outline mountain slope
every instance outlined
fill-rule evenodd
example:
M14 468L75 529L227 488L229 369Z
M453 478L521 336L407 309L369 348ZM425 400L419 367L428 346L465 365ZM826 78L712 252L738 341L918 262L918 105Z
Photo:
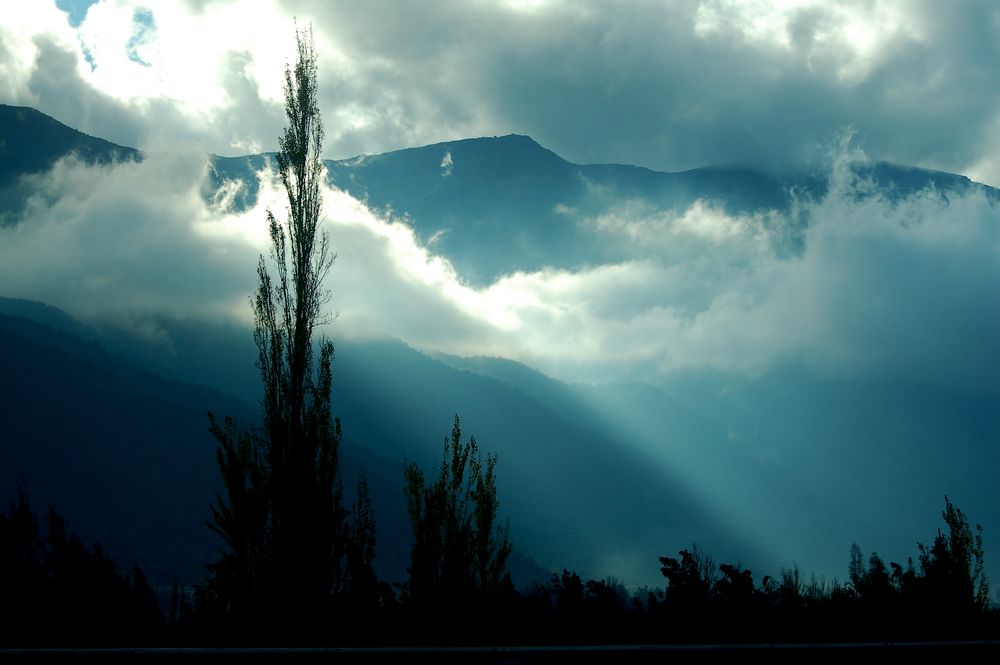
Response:
M649 215L665 210L681 212L697 199L710 199L735 212L787 205L788 197L782 183L762 174L735 170L699 170L680 173L662 173L639 167L619 165L577 165L569 163L525 136L511 135L503 137L468 139L327 163L332 183L373 206L406 217L421 239L452 261L459 273L473 284L484 284L515 270L532 271L548 266L573 268L598 262L615 262L623 259L603 237L593 232L591 220L618 210L623 204L644 208Z
M133 148L125 147L79 132L32 108L0 104L0 138L0 188L18 176L42 172L52 167L57 160L69 154L75 154L86 164L108 164L119 161L141 159L141 154Z
M429 471L435 466L454 414L461 415L464 433L476 437L484 451L499 454L498 483L503 513L511 518L516 549L515 574L522 583L545 576L525 556L549 568L571 567L593 575L617 574L632 582L656 579L655 555L697 541L755 560L753 550L716 522L710 510L678 480L631 447L618 443L561 408L558 413L506 382L451 368L395 342L340 344L334 367L334 409L345 425L344 478L349 498L358 469L364 468L371 485L379 527L378 564L382 574L398 580L404 576L410 538L402 491L402 461L412 459ZM204 525L212 494L218 487L213 441L206 431L206 409L251 424L257 413L246 402L143 370L76 336L24 318L0 314L0 361L5 399L0 406L0 467L6 471L0 486L10 495L20 473L40 504L53 503L87 537L101 541L111 554L141 563L163 585L175 574L188 582L199 579L202 564L210 560L217 543ZM220 355L252 351L252 343L212 345ZM257 384L243 387L243 396L251 400ZM170 354L185 356L185 346L175 344ZM51 309L37 305L33 311L51 317Z
M205 410L211 403L237 414L247 414L247 409L233 400L204 389L165 380L120 361L97 344L22 318L0 315L0 368L4 398L0 404L0 447L3 496L12 496L13 487L22 477L37 506L55 506L84 538L99 541L120 563L138 562L162 585L174 574L191 582L199 577L205 554L214 551L214 540L204 526L212 493L219 486L212 453L214 446L206 428Z
M707 167L672 173L616 164L580 165L569 163L524 135L461 140L327 163L332 183L374 207L403 217L435 252L447 257L466 280L481 285L517 270L532 271L549 266L568 269L632 259L607 233L595 232L602 219L654 219L679 216L699 201L732 215L762 215L767 226L769 211L789 212L795 200L821 199L827 192L829 173L809 172L778 177L744 168ZM872 182L868 191L895 199L931 187L945 195L963 193L978 186L1000 201L1000 192L974 183L964 176L878 162L853 166L856 177ZM773 227L780 252L799 252L802 228Z
M0 226L12 223L33 191L17 181L23 176L42 173L52 168L58 160L72 154L84 163L94 165L106 165L126 160L137 161L141 159L139 151L81 133L32 108L0 104Z
M672 174L619 164L578 165L568 162L525 135L460 140L326 162L331 183L374 207L406 220L432 251L449 259L466 282L480 286L515 270L532 271L548 266L570 269L598 263L614 263L633 258L605 233L594 232L601 219L634 216L651 219L682 214L698 200L734 215L787 211L796 199L820 198L827 192L828 172L793 174L779 177L745 168L705 167ZM0 223L13 223L30 192L28 185L19 184L19 176L42 172L66 154L75 153L86 163L99 164L142 157L137 151L84 135L33 109L0 105ZM959 175L876 162L854 166L857 177L872 181L871 192L895 199L931 186L944 195L982 188L998 201L1000 194ZM211 201L228 181L240 183L229 203L236 211L255 205L259 188L256 173L269 162L267 153L233 158L214 157L202 195ZM781 228L780 251L798 252L802 228Z

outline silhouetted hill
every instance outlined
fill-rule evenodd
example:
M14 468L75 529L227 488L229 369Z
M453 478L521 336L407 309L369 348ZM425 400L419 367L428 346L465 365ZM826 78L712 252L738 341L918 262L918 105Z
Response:
M464 430L477 438L483 450L499 454L498 481L503 513L511 517L517 557L511 563L520 584L547 575L527 559L606 575L608 560L623 560L642 565L665 543L708 542L752 556L752 549L728 536L701 502L632 447L613 441L565 406L556 411L508 383L448 366L396 342L339 343L334 368L334 412L344 421L344 480L350 497L359 467L368 475L379 524L378 566L382 574L399 580L405 573L410 537L402 491L402 461L414 460L428 469L439 460L441 446L455 412L462 416ZM24 318L0 314L0 367L9 397L0 406L2 484L9 495L22 472L37 504L59 506L84 537L100 540L114 557L143 564L153 581L164 584L175 574L188 581L196 580L219 543L203 524L218 481L213 441L206 429L206 410L251 424L258 414L252 404L259 384L228 385L239 393L236 397L154 374L106 351L94 338L89 340ZM204 375L254 356L248 331L221 329L197 339L216 352L217 362L205 366L194 337L176 336L171 351L178 375L197 365ZM43 305L6 301L6 307L59 322L70 319ZM154 351L143 357L126 349L137 361L153 364ZM581 530L580 515L586 515L586 528Z
M619 164L576 165L566 161L526 136L510 136L461 140L381 154L327 162L332 183L375 207L406 218L424 242L451 260L461 276L479 285L516 270L532 271L548 266L570 268L631 259L605 234L595 232L595 221L603 217L626 219L634 215L652 219L665 214L680 215L698 200L732 215L787 211L796 198L821 198L827 191L828 173L798 173L779 177L743 168L707 167L672 173ZM896 198L932 186L945 195L979 187L964 176L877 162L857 165L856 175L873 183L870 192ZM800 252L801 228L782 229L775 239L781 252ZM996 197L997 190L983 188Z
M39 173L51 168L58 159L72 153L88 164L107 164L124 160L137 160L141 158L139 151L79 132L32 108L0 104L0 186L4 186L19 175Z
M191 581L199 576L205 553L214 551L214 540L203 525L208 516L208 500L219 483L212 452L215 446L205 426L205 410L213 403L247 417L247 407L209 390L166 380L128 364L108 353L98 344L23 318L0 315L0 366L4 398L0 404L1 495L10 496L21 475L37 506L52 505L61 511L87 541L98 540L120 563L139 562L159 583L167 583L174 574Z
M478 284L515 270L535 270L545 266L571 267L616 258L605 240L596 236L586 221L628 203L681 211L699 198L715 200L734 211L785 206L788 198L782 183L764 175L746 171L706 169L677 173L662 173L639 167L612 164L583 166L569 163L526 136L510 135L501 137L468 139L327 163L332 183L373 206L406 217L420 237L452 261L462 276Z
M125 147L79 132L32 108L0 104L0 225L12 222L11 217L20 211L31 190L19 186L17 179L22 176L42 173L52 168L58 160L72 154L85 163L105 165L125 160L141 160L141 154L133 148Z
M683 481L632 446L608 437L607 431L588 426L580 408L561 413L552 411L534 398L507 384L478 374L457 371L395 342L342 347L338 357L340 387L334 394L346 422L361 423L364 430L380 427L380 447L397 446L402 455L426 464L438 456L445 432L439 424L455 412L462 416L463 430L476 437L483 449L500 455L497 481L504 512L512 517L515 544L541 562L602 573L612 557L625 561L617 573L632 578L641 553L657 549L665 542L720 539L720 549L733 552L736 537L716 525L715 517ZM755 556L747 544L746 557Z
M70 339L93 341L97 337L96 332L81 323L58 308L42 303L25 299L0 297L0 314L8 315L41 324L55 330L70 334Z
M554 261L576 263L584 260L588 247L585 234L555 208L561 204L572 204L586 196L587 185L580 177L579 169L523 135L462 140L327 163L331 182L356 197L366 199L371 206L405 216L424 242L432 242L435 251L449 257L462 275L474 282L486 282L499 274L518 269L528 270Z
M819 198L827 191L828 173L820 172L777 176L745 168L707 167L672 173L619 164L578 165L570 163L526 136L514 135L466 139L326 162L331 183L378 209L407 220L421 240L451 261L465 280L478 285L517 270L531 271L547 266L569 268L630 259L606 234L595 233L594 222L603 216L680 214L699 200L735 215L788 209L795 198ZM17 184L17 176L45 171L64 155L75 152L87 163L109 163L116 160L141 158L139 152L86 136L31 108L0 106L0 220L11 224L29 192ZM945 196L979 186L963 176L879 162L856 165L857 175L874 183L869 191L895 198L932 186ZM256 173L268 163L269 154L227 158L214 156L203 196L211 200L228 180L242 183L229 202L236 211L255 205L259 188ZM802 229L783 228L776 241L783 252L797 252ZM994 197L997 190L985 188Z
M249 426L259 417L252 397L245 401L199 385L160 376L108 351L106 347L128 354L136 348L84 326L53 307L24 300L0 299L0 373L4 398L0 405L0 497L12 497L21 478L39 506L51 505L60 510L88 542L97 541L122 564L139 563L155 584L168 585L175 575L185 584L199 581L221 542L205 525L214 494L220 487L214 440L208 432L206 411L232 416ZM365 467L380 516L386 526L380 564L384 574L402 575L409 541L401 501L401 471L358 450L347 450L344 461L345 486L352 492L359 468ZM219 365L208 365L201 379L221 370Z
M655 576L655 567L648 568L648 552L660 548L662 542L719 541L720 549L753 558L752 547L716 524L713 517L686 488L684 479L670 479L670 471L640 452L634 441L616 439L618 426L576 394L569 386L510 361L482 359L482 363L504 365L512 376L533 376L536 389L525 389L525 382L461 364L461 358L440 362L395 341L372 342L338 341L334 365L333 410L344 421L345 449L369 461L366 470L385 469L385 492L374 490L379 523L403 524L401 545L408 547L408 525L401 509L401 464L405 458L428 466L440 459L440 448L454 414L462 416L463 431L476 437L483 449L499 454L498 480L503 511L512 518L516 554L530 554L542 564L575 567L606 575L600 561L612 552L647 557L640 565L646 578ZM173 343L170 354L148 346L130 351L143 362L197 382L207 382L252 403L259 398L259 381L251 362L255 352L249 331L228 325L193 327L183 322L160 320L157 324L168 331ZM379 532L380 543L398 537L388 525ZM587 514L588 529L579 529L578 515ZM631 576L636 570L620 570L618 574ZM650 519L651 505L661 506Z
M548 266L567 268L631 259L604 234L595 233L594 223L603 216L618 217L681 214L699 200L735 215L788 210L794 198L821 198L827 191L827 173L805 173L781 177L742 168L707 167L667 174L640 167L615 164L579 165L569 163L525 136L510 136L460 140L376 155L327 162L332 183L374 207L406 218L423 241L450 260L464 278L479 285L516 270L532 271ZM943 193L960 193L975 185L963 176L877 162L859 166L857 175L876 184L872 191L896 198L933 185ZM776 239L782 252L797 252L802 229L783 229Z

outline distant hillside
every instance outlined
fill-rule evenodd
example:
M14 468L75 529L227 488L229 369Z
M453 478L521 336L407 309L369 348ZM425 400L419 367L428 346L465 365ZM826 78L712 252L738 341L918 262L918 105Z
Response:
M12 223L14 218L21 210L32 190L19 186L18 180L21 176L42 173L52 168L59 159L72 154L86 164L109 164L126 160L139 160L143 157L138 150L122 146L79 132L32 108L0 104L0 225Z
M595 232L594 221L602 216L680 214L699 199L734 215L787 209L794 198L818 198L826 192L828 173L802 173L779 177L748 169L708 167L670 174L621 164L574 165L524 135L459 140L326 162L331 183L372 206L407 221L434 252L448 258L466 281L479 285L516 270L532 271L547 266L570 268L631 259L603 233ZM140 152L82 134L31 108L0 106L0 223L14 223L30 190L18 184L18 176L43 172L64 155L74 153L87 163L107 163L123 159L141 159ZM979 186L964 176L877 162L856 167L858 175L874 183L871 191L894 199L932 186L945 196ZM259 186L255 174L268 163L268 154L229 158L214 156L203 196L209 200L227 180L243 184L230 203L236 211L255 205ZM782 226L774 238L781 253L801 250L802 228ZM1000 191L984 188L999 200Z
M462 140L327 163L332 183L377 208L405 215L420 237L453 262L461 275L474 283L487 283L496 277L516 270L532 271L547 266L572 267L617 259L608 243L583 222L627 204L647 206L651 210L683 210L698 198L715 200L731 211L784 206L788 199L781 183L764 175L742 171L694 171L673 174L620 165L574 165L525 136L509 136Z
M468 139L327 163L332 183L376 208L404 216L432 250L449 258L464 278L479 285L516 270L533 271L548 266L571 268L632 259L605 234L595 232L594 221L603 216L639 216L647 218L681 214L699 199L732 215L788 210L794 198L821 198L827 191L828 173L804 173L780 178L748 169L709 167L671 173L618 164L578 165L566 161L526 136L510 135L501 137ZM975 184L963 176L881 163L858 166L857 175L874 182L873 192L897 197L932 186L944 193L962 193ZM798 251L803 228L773 228L781 253Z
M0 104L0 187L7 185L17 176L42 172L52 167L57 160L72 153L88 164L109 164L116 161L141 159L141 153L136 149L122 146L79 132L32 108Z
M38 508L56 507L88 542L99 541L120 564L140 563L157 583L168 583L172 574L191 581L200 577L206 554L215 551L215 539L204 526L212 493L219 485L213 456L214 444L206 428L206 410L212 406L248 418L252 412L234 400L208 390L160 378L113 357L97 343L24 318L0 314L0 370L4 398L0 403L0 495L8 498L21 478Z
M396 580L405 576L410 536L402 490L402 462L413 459L429 470L440 458L441 446L456 413L462 417L464 432L477 438L483 450L499 454L498 483L503 513L511 518L517 555L512 562L519 583L548 576L529 560L558 569L565 566L596 575L638 573L647 579L656 575L655 556L662 548L699 540L753 559L753 549L716 523L709 509L635 449L609 438L594 422L576 418L583 404L546 405L544 393L531 396L510 383L453 368L395 342L339 344L334 369L334 412L344 423L344 483L350 498L358 470L363 467L370 480L379 528L378 566L382 574ZM99 540L118 560L143 564L154 581L166 584L174 574L189 582L200 578L202 565L211 559L219 543L204 525L218 480L213 441L207 430L206 410L251 424L258 414L252 404L258 384L235 385L243 399L149 372L105 350L102 344L119 345L113 338L102 343L74 334L65 316L44 305L7 300L0 302L0 312L19 311L19 317L0 313L0 374L6 399L0 402L0 490L10 496L21 474L38 505L56 505L85 538ZM233 364L253 351L247 332L232 329L230 337L221 329L199 338L176 335L171 354L177 374L189 374L196 364L204 373ZM206 366L195 347L201 342L214 349L219 361ZM629 561L628 567L612 571L607 561ZM152 354L143 359L132 349L132 356L153 367ZM558 394L560 384L549 380L549 393Z

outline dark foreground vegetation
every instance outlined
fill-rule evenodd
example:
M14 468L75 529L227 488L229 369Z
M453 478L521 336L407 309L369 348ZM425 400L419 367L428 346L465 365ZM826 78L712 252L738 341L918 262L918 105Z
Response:
M138 567L123 575L98 545L90 549L68 530L61 516L50 509L43 525L29 503L24 490L0 514L0 646L33 646L70 647L106 645L137 646L162 638L166 624L154 594Z
M327 235L320 229L323 132L316 103L316 64L310 34L299 34L297 63L286 71L286 128L276 158L287 197L287 219L268 214L272 251L257 264L258 289L251 299L263 396L259 423L248 425L208 416L224 487L214 500L210 527L221 539L220 557L206 566L206 578L191 591L174 586L164 609L138 569L123 575L98 547L87 548L51 510L43 526L22 491L0 515L0 647L403 647L402 653L443 646L521 645L516 659L546 661L546 645L817 643L958 641L1000 638L1000 615L989 603L989 586L984 576L981 530L946 498L943 530L903 565L852 546L846 582L806 580L796 567L758 578L736 562L718 564L695 546L658 559L665 587L631 593L612 579L586 580L567 569L527 589L515 589L506 565L512 549L508 525L499 521L495 455L482 455L474 438L464 438L457 415L438 466L430 475L413 462L404 464L401 477L413 535L407 580L391 584L377 578L373 566L378 531L364 474L346 491L340 473L341 422L331 415L333 343L312 333L327 320L323 282L334 257ZM603 652L625 661L645 652L613 648ZM463 659L468 652L435 650L437 661Z
M274 600L249 600L247 588L220 586L219 567L192 594L175 587L162 609L139 569L122 574L98 547L89 548L71 534L54 510L40 521L24 493L10 501L0 518L0 647L385 647L605 645L652 644L836 644L1000 640L1000 612L989 605L980 538L959 509L945 499L944 528L928 546L918 545L916 562L886 564L876 553L866 559L858 545L852 546L845 583L805 580L796 567L758 578L737 564L717 564L696 546L660 560L665 587L630 592L612 579L586 580L569 570L518 592L502 569L503 554L510 549L502 529L485 543L477 541L475 483L455 482L449 471L423 487L417 518L410 579L392 586L367 575L352 584L327 591L318 606L316 586L283 589L286 616L279 616ZM447 451L447 465L478 460L469 442ZM477 565L476 547L492 551L493 572ZM295 602L310 610L306 618Z

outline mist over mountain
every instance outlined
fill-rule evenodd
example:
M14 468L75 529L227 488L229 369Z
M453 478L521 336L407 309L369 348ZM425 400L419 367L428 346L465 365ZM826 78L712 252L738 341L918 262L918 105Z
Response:
M29 183L18 182L21 178L46 172L61 158L71 155L88 165L108 165L123 161L135 161L141 159L139 151L81 133L32 108L0 104L0 125L2 132L0 139L0 225L12 224L23 209L27 198L36 191Z
M987 530L987 565L996 577L1000 508L990 470L1000 464L1000 389L997 191L956 175L871 161L849 144L833 154L825 171L776 176L747 169L709 168L667 174L633 166L572 164L523 135L463 140L328 162L327 219L339 258L330 277L335 311L334 412L345 422L345 484L362 465L373 482L383 571L403 571L408 536L401 490L401 462L435 460L455 412L483 449L498 453L501 508L512 520L515 548L543 569L569 567L638 584L661 581L655 558L697 542L720 560L740 559L759 576L789 565L843 579L852 540L897 560L913 552L914 540L932 532L944 493ZM67 461L35 491L112 548L124 546L134 514L125 509L102 527L99 516L109 505L142 506L152 492L160 517L146 525L150 552L179 518L198 549L212 546L203 522L216 474L204 411L254 418L259 384L246 317L265 204L281 210L264 154L237 158L143 155L75 132L29 109L2 107L3 191L2 265L0 295L46 302L59 309L5 300L4 469L43 469L53 459ZM146 564L166 574L184 556ZM135 431L154 431L147 441L133 440Z
M0 124L3 128L3 142L0 148L3 159L0 165L0 186L7 186L19 176L39 173L49 170L59 158L72 154L87 164L107 165L117 161L135 161L141 158L140 152L132 148L120 146L100 138L89 136L67 126L33 108L0 104Z
M615 164L576 165L568 162L525 135L508 135L446 142L382 154L327 161L330 183L377 209L403 217L424 245L450 260L460 275L473 284L484 285L514 271L530 272L548 267L571 269L598 263L618 263L636 256L594 230L592 221L615 214L624 204L646 216L681 215L697 202L714 202L724 214L736 217L790 211L798 202L821 199L827 192L830 173L820 172L776 176L743 168L706 167L675 173L660 172L641 167ZM955 174L877 162L854 165L857 177L871 184L868 194L884 194L894 201L933 187L944 195L982 189L996 200L998 192ZM256 204L258 177L267 155L213 159L210 194L216 194L227 182L233 191L231 206L242 211ZM801 253L806 220L800 219L784 229L768 223L772 244L782 253Z

